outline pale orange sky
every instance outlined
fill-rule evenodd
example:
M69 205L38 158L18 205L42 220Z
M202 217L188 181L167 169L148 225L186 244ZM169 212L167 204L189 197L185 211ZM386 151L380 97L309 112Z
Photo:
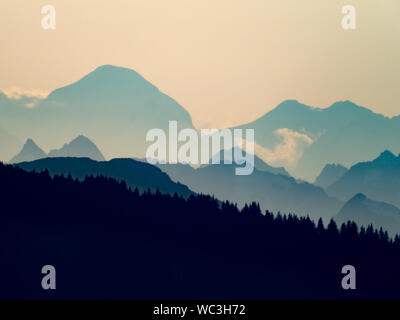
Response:
M390 116L400 114L400 18L400 1L396 0L239 0L111 0L1 0L0 5L0 89L15 87L32 92L47 92L76 81L100 65L111 64L134 69L164 92L175 99L190 112L196 127L225 127L251 121L287 99L296 99L311 106L327 107L335 101L349 99L374 111ZM56 8L57 30L43 30L41 26L41 7L50 3ZM354 5L357 11L357 30L346 30L341 29L342 7L347 4Z

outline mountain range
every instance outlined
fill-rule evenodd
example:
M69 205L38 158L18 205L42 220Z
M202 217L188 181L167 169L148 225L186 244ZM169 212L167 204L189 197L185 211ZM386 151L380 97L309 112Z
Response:
M358 163L350 168L338 181L326 188L328 194L342 200L346 201L358 193L362 193L367 197L377 201L383 201L394 205L400 208L400 156L395 156L391 151L383 151L377 158L372 161L362 162Z
M389 118L373 112L350 101L337 102L325 109L311 107L294 100L289 100L283 102L271 111L252 122L234 128L255 129L255 140L257 144L266 149L272 151L276 150L276 146L285 143L292 147L299 136L306 142L305 149L297 152L304 152L297 163L293 164L290 173L295 176L312 182L327 163L339 163L344 166L349 167L361 161L375 157L385 148L400 153L400 140L398 136L400 129L400 116ZM291 158L299 155L289 154ZM273 166L277 163L268 162ZM282 132L282 128L289 129Z
M144 158L147 145L146 134L149 129L157 128L168 131L168 121L176 119L179 128L193 128L191 117L183 107L133 70L109 65L99 67L74 83L55 90L45 99L34 101L30 98L10 99L0 92L0 118L3 125L7 122L8 136L13 136L22 141L29 137L47 147L62 144L68 137L83 134L101 142L101 146L106 158L121 157L129 157ZM257 147L256 154L269 165L277 167L285 167L294 177L313 182L327 163L339 163L346 167L377 156L384 148L400 153L400 141L397 137L400 129L400 116L389 118L373 112L350 101L339 101L324 109L308 106L293 100L287 100L254 121L234 128L254 129ZM7 151L8 157L1 160L7 160L16 152ZM36 103L33 108L28 108L24 105ZM16 141L5 144L11 147Z
M186 198L194 191L200 194L208 194L214 196L219 200L235 202L241 207L254 201L260 203L261 207L275 213L291 213L304 216L308 215L316 221L321 216L326 223L332 216L339 223L354 221L358 224L366 226L373 224L374 228L382 227L393 235L400 232L400 225L398 221L400 209L388 203L372 200L361 194L354 195L343 205L342 201L327 195L323 189L306 182L299 182L289 176L259 170L255 168L253 174L248 176L237 176L234 172L238 164L219 164L204 166L195 169L188 165L180 164L157 164L158 167L132 159L114 159L110 161L96 161L86 158L67 157L63 158L48 158L15 164L24 170L40 172L47 169L51 175L62 175L66 176L70 174L74 178L82 179L89 176L103 176L126 182L129 187L138 189L142 192L148 189L154 192L158 190L163 193L172 194L176 193Z
M94 160L101 161L105 161L104 157L100 151L94 143L85 136L80 135L69 143L64 145L61 149L53 149L47 155L32 139L28 139L19 153L10 160L10 163L16 163L36 160L48 157L86 157Z
M389 118L349 101L336 102L326 109L311 107L294 100L287 100L254 121L231 129L254 129L256 146L255 169L251 176L236 176L234 172L235 165L206 165L196 169L185 165L159 165L173 180L183 183L196 192L212 194L222 200L230 200L241 205L253 201L259 201L262 206L271 210L328 218L335 216L342 206L356 195L362 193L370 200L400 206L400 159L391 152L400 153L400 141L397 136L400 131L400 116ZM46 157L89 157L104 164L104 156L93 143L82 135L89 136L100 143L106 158L123 157L143 158L147 147L146 134L149 129L158 128L168 132L168 122L176 119L179 128L193 128L191 117L183 107L133 70L104 64L72 84L55 90L42 100L27 97L11 98L0 92L0 159L7 162L13 155L12 162L29 161ZM33 142L38 141L46 150L55 145L62 145L71 135L79 137L59 150L51 150L48 155ZM90 172L92 166L99 172L104 172L91 163L85 171ZM25 144L18 155L17 152L25 139ZM299 180L315 181L315 185ZM341 163L334 167L328 163ZM361 162L375 157L373 161ZM125 179L124 174L116 178ZM385 149L392 150L380 154Z
M266 171L262 171L255 168L252 174L247 176L241 176L235 175L236 164L213 164L195 169L188 165L180 164L158 164L157 166L169 175L173 181L177 181L186 185L195 192L213 195L221 200L228 200L242 206L253 201L259 202L262 208L270 210L276 213L279 211L283 213L294 213L300 215L308 215L315 219L322 217L326 220L334 216L339 210L343 204L341 201L327 195L323 189L306 182L299 183L292 177L282 174L277 174Z
M335 222L331 220L326 228L305 217L274 215L253 203L240 210L233 204L219 201L204 195L190 195L187 199L169 195L132 192L125 184L112 178L90 177L81 181L70 177L51 177L48 172L27 172L15 166L0 164L0 193L2 197L0 215L0 299L9 300L73 299L80 300L87 299L188 300L231 300L378 299L399 299L400 238L391 241L385 232L377 232L368 228L366 232L358 232L355 224L342 225L339 232ZM350 263L356 267L357 290L343 290L340 284L342 267ZM50 264L56 268L56 290L44 290L39 281L47 277L39 273L44 264ZM38 161L68 161L68 159L50 158ZM136 163L142 169L146 166L163 174L151 165Z

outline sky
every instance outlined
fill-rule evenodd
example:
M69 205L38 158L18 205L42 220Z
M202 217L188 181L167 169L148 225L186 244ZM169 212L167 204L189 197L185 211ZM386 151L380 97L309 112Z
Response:
M400 64L400 1L396 0L246 0L65 0L1 0L0 5L0 88L10 94L27 94L42 97L53 90L74 82L101 65L110 64L134 69L165 93L172 97L191 113L196 128L221 128L251 122L285 100L295 99L305 104L318 107L328 107L336 101L349 100L388 116L400 115L400 93L399 86ZM343 5L353 5L356 10L356 30L344 30L341 26ZM41 25L43 5L53 5L56 10L56 30L44 30Z

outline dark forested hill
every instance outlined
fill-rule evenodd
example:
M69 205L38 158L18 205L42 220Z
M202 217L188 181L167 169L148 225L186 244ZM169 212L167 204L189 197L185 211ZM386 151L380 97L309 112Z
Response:
M390 242L386 233L362 229L359 234L354 223L342 225L339 232L333 220L326 229L319 223L317 228L310 219L291 216L274 216L267 211L264 216L255 202L239 211L236 206L226 202L222 204L209 196L191 195L188 199L156 193L130 191L125 183L100 176L77 180L62 176L51 177L47 171L36 173L0 163L0 189L1 199L0 222L0 298L131 298L135 299L200 298L319 298L399 298L400 241ZM57 290L46 291L41 288L41 267L50 264L57 270ZM342 267L349 264L354 265L357 271L357 290L341 290Z
M47 169L51 175L57 174L66 176L70 174L74 178L82 179L91 175L96 176L101 175L113 178L119 181L124 180L130 188L136 188L140 191L145 191L149 189L153 191L159 190L164 193L171 194L177 193L179 195L187 197L192 193L185 185L173 182L167 175L159 169L147 163L140 162L132 159L115 159L108 161L95 161L88 158L81 158L68 157L64 158L49 158L15 164L18 166L29 171L42 171Z

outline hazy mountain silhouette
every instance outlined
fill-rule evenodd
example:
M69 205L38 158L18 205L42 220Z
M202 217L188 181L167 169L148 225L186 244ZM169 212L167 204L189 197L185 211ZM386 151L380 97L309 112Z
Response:
M105 160L102 154L95 144L87 138L81 135L76 138L75 139L58 150L51 150L48 155L31 139L27 139L27 140L22 149L19 153L10 160L10 163L16 163L36 160L48 157L86 157L94 160L101 161L105 161Z
M129 69L108 65L104 65L96 69L76 82L53 91L46 99L39 101L34 108L13 108L8 105L0 107L0 118L7 122L11 127L19 128L18 136L30 136L47 148L64 143L68 137L82 134L91 138L95 141L100 141L102 150L107 158L116 157L144 157L147 146L146 134L149 129L158 128L168 131L168 120L178 120L178 128L193 128L191 118L188 112L174 100L161 92L153 85L136 72Z
M275 174L281 174L286 176L290 176L290 175L286 170L284 167L277 167L271 166L264 161L256 155L254 153L253 158L254 156L253 167L260 171L263 171ZM234 154L235 150L240 150L243 156L245 155L245 151L242 149L238 147L234 147L234 148L228 150L228 151L232 156L232 163L235 163ZM225 149L223 149L219 152L219 157L221 165L223 162L224 164L225 156ZM209 164L212 164L214 158L216 160L218 159L218 155L213 155L209 161ZM205 167L209 165L204 165L201 167Z
M149 129L158 128L168 131L168 120L177 120L179 128L193 128L191 118L188 112L174 100L161 92L136 72L126 68L105 65L96 69L76 82L53 91L46 99L36 101L37 105L33 109L24 107L25 100L8 99L4 94L0 94L0 117L10 128L18 128L18 132L12 132L18 137L30 137L47 148L64 143L68 137L83 134L101 142L103 152L107 158L116 157L136 157L143 158L147 147L146 134ZM313 142L306 150L296 166L290 168L291 173L298 178L314 181L326 163L340 163L348 168L356 163L376 156L384 148L400 153L400 142L397 136L400 129L400 117L389 118L347 101L337 102L328 108L324 109L310 107L293 100L287 100L274 109L253 122L237 127L255 129L255 137L258 145L273 150L275 146L283 143L283 137L276 134L276 130L285 128L308 136ZM268 165L278 165L269 161Z
M347 168L339 164L327 164L321 172L320 174L317 178L314 183L314 185L319 186L325 189L325 188L329 186L340 179L347 171Z
M363 193L369 198L379 201L390 203L398 207L400 206L400 156L396 157L391 151L385 151L373 161L359 163L351 167L341 179L334 183L326 189L328 194L343 200L346 201L356 193Z
M395 299L399 299L400 237L390 242L387 233L370 229L357 231L356 223L342 225L339 231L335 221L330 221L326 228L321 222L316 225L308 218L291 215L273 215L268 211L262 212L255 202L240 210L232 203L222 203L205 195L192 195L187 199L159 193L129 191L125 183L101 176L75 180L70 177L55 176L51 178L48 172L35 173L0 164L0 193L2 197L0 216L0 299L234 299ZM340 271L350 261L357 266L357 279L369 279L354 290L343 290L340 285L342 278ZM43 290L40 284L40 268L47 263L54 265L57 273L57 290ZM58 159L45 159L37 161L53 161Z
M339 212L335 219L339 224L349 221L355 221L360 226L362 225L366 227L371 224L376 228L382 228L389 231L391 235L400 234L400 209L390 204L383 202L374 201L359 193L348 201Z
M93 160L101 161L105 161L105 158L95 144L85 136L80 135L69 143L64 145L61 149L57 150L51 150L48 155L50 157L85 157L89 158Z
M264 148L273 149L276 144L282 143L282 138L276 135L275 130L282 128L287 128L297 132L305 134L314 141L305 151L297 166L292 169L292 174L313 182L326 163L340 163L345 166L349 167L360 161L374 157L384 148L400 152L400 140L398 136L400 129L400 117L389 118L359 106L349 101L337 102L325 109L315 108L305 105L293 100L289 100L280 104L274 109L251 123L236 127L243 128L255 129L255 141Z
M35 161L18 163L17 166L26 170L40 172L47 169L51 175L72 175L72 177L82 179L88 176L97 176L101 175L107 177L113 178L119 181L125 181L129 187L136 188L140 191L146 191L149 189L153 191L159 190L161 192L171 194L176 193L187 198L192 192L185 186L179 183L175 183L163 172L159 169L149 164L130 159L115 159L108 161L97 161L87 158L77 158L67 157L65 158L48 158Z
M17 163L27 161L31 161L39 159L44 158L47 156L45 152L31 139L27 139L21 151L15 156L10 160L10 163Z
M255 169L251 175L245 176L241 176L235 175L236 164L230 164L211 165L194 169L188 165L180 164L158 164L157 166L171 177L172 180L185 184L192 190L196 192L213 195L222 200L227 200L237 203L242 206L253 201L259 202L261 206L275 212L295 213L301 215L308 215L316 219L322 216L325 220L334 216L339 210L343 203L334 198L328 196L323 189L306 182L301 183L297 183L295 179L281 174L275 174L268 172Z

